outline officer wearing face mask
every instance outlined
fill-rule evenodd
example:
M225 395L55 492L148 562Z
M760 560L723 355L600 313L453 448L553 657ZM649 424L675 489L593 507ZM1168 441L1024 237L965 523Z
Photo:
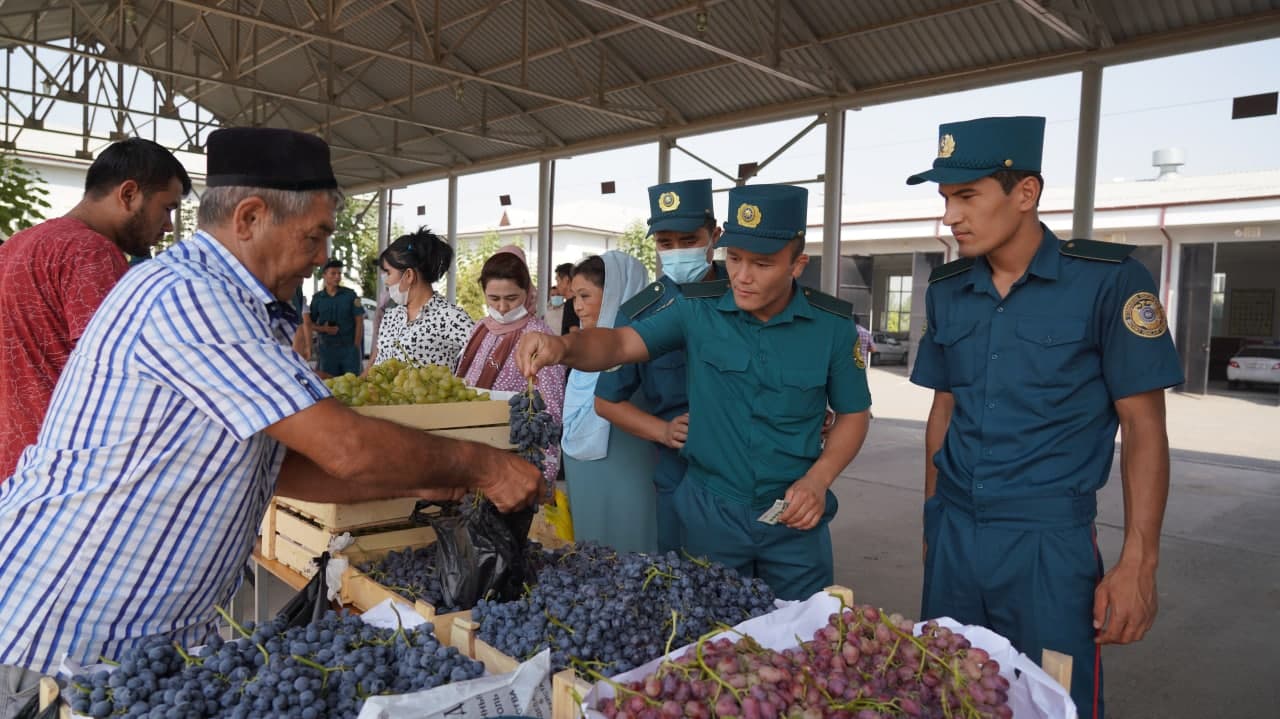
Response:
M655 445L659 454L654 480L658 496L658 549L663 552L677 550L681 545L680 531L671 500L688 467L680 454L688 435L689 427L685 353L681 349L643 363L623 366L614 371L601 373L596 389L595 413L616 426ZM724 268L711 260L720 231L713 210L711 180L704 179L660 184L648 188L651 212L648 224L657 247L662 276L620 306L615 326L622 327L670 308L690 284L727 278ZM650 413L630 401L637 392Z

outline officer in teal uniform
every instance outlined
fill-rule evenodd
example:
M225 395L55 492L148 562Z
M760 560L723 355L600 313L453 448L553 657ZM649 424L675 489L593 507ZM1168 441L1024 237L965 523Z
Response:
M727 279L682 287L682 296L666 309L623 328L587 330L562 337L531 333L522 337L515 354L521 370L531 377L542 365L561 364L587 371L599 371L685 349L690 426L683 454L689 467L673 498L686 549L767 582L781 598L803 599L833 582L832 546L827 524L837 507L829 486L858 452L867 432L870 401L865 372L856 353L856 337L850 304L796 284L809 258L803 254L807 191L800 187L759 185L733 188L729 195L730 215L718 245L726 248ZM823 446L820 431L828 403L838 415Z
M363 318L364 311L359 298L354 291L339 284L343 266L340 261L331 260L324 266L323 273L324 286L311 300L310 315L313 331L319 335L318 368L320 372L336 377L346 373L362 374Z
M1131 258L1132 246L1078 239L1061 241L1039 221L1036 209L1043 186L1040 171L1044 118L998 117L942 125L934 168L909 178L907 183L936 182L947 207L942 221L952 230L962 258L934 270L926 296L926 320L911 381L936 391L926 431L927 456L924 519L925 560L922 615L991 627L1036 662L1048 648L1073 657L1071 693L1081 717L1102 717L1100 645L1140 640L1155 618L1155 570L1169 478L1163 391L1184 381L1154 281L1143 265ZM1096 493L1109 477L1118 426L1123 439L1122 474L1125 490L1125 538L1119 561L1104 574L1095 539Z
M686 353L678 349L644 363L626 365L600 375L596 388L596 413L616 426L652 442L658 455L654 479L657 496L657 527L659 552L675 551L681 547L680 524L675 515L673 495L688 467L679 453L687 438L689 405L686 387ZM716 223L712 200L712 182L707 179L658 184L648 188L651 214L647 222L661 262L662 276L622 305L614 327L622 327L667 310L682 296L681 286L727 278L723 266L711 260L720 231ZM638 391L646 412L629 401Z

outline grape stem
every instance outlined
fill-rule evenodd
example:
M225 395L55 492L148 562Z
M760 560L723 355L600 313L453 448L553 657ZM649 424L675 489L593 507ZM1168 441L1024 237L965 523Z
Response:
M695 645L695 656L697 663L704 673L722 687L726 689L734 696L736 700L741 701L742 697L741 692L726 682L719 674L714 671L706 664L703 653L703 648L708 639L713 635L718 633L718 631L714 631L706 634L699 638Z
M244 638L252 641L252 635L242 626L237 622L222 608L215 605L215 611L225 620L229 623L232 628ZM262 645L255 643L255 645L262 654L269 665L270 659L270 655Z

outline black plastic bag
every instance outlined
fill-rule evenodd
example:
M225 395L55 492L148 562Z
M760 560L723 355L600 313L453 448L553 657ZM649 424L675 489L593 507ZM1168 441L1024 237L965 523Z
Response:
M65 704L60 695L43 710L39 709L39 692L32 696L28 703L13 716L13 719L59 719L60 708Z
M330 608L326 570L331 555L326 551L313 560L318 566L318 570L308 583L291 599L283 607L277 615L277 619L283 619L289 627L306 626L322 618Z
M529 531L535 512L532 508L502 515L489 501L469 497L458 503L440 504L424 501L417 502L412 518L416 523L431 526L438 538L437 571L440 578L444 605L471 608L481 599L505 601L517 598L522 594L526 578L525 557Z

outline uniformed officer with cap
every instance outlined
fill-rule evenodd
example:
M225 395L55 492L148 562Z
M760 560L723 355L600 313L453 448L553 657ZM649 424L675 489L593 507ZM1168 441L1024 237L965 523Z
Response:
M643 363L626 365L601 374L596 386L595 413L623 430L654 443L658 456L654 479L657 496L657 535L659 552L674 551L681 547L679 522L675 515L673 496L688 467L679 452L687 440L689 424L685 352L677 350ZM648 224L661 264L661 277L621 305L615 327L621 327L670 309L682 295L682 287L706 281L727 278L722 264L711 261L719 234L712 202L712 184L709 178L654 185L648 188L650 211ZM628 401L638 392L647 411Z
M1184 381L1154 282L1144 266L1130 257L1132 246L1077 239L1061 241L1038 220L1044 117L995 117L941 125L934 168L909 178L907 183L937 182L946 207L943 220L955 237L961 258L933 271L926 297L927 318L911 380L936 391L927 426L924 519L925 562L922 614L989 626L1037 662L1045 648L1067 653L1074 659L1071 692L1080 716L1102 717L1100 644L1136 642L1151 627L1156 611L1155 575L1170 474L1163 390ZM1104 574L1095 541L1096 493L1109 478L1117 426L1124 440L1121 464L1125 501L1124 543L1118 562Z
M313 330L320 334L317 369L328 376L340 376L348 373L360 375L363 370L363 320L364 310L359 297L352 289L340 285L344 263L335 259L324 264L322 275L324 284L321 290L312 297L309 316Z
M643 361L683 348L686 353L690 426L683 454L689 468L673 497L686 549L766 581L781 598L805 598L833 582L832 549L827 523L837 510L835 498L828 488L861 447L867 431L870 401L865 371L856 359L856 338L850 304L796 284L809 258L804 254L807 191L799 187L759 185L733 188L729 195L729 216L718 245L727 247L727 280L687 286L671 307L624 328L587 330L564 337L530 333L517 346L517 362L526 376L557 362L587 372ZM820 432L828 402L838 415L823 447ZM772 524L772 508L780 499L788 504Z

